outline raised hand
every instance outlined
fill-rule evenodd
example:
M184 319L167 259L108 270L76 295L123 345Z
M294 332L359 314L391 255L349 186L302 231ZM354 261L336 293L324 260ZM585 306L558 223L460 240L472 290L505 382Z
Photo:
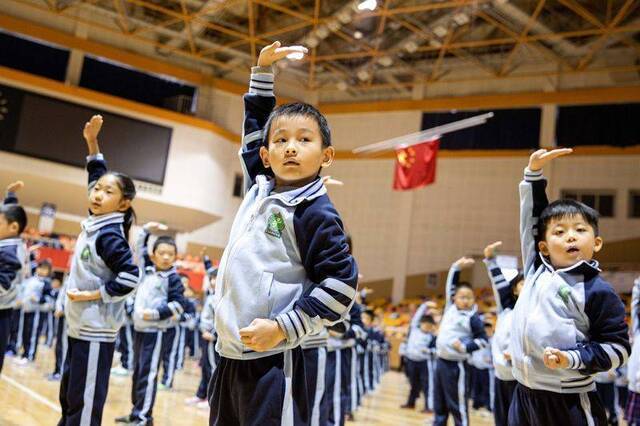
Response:
M464 269L473 266L475 262L474 259L467 257L462 257L455 262L454 265L461 269Z
M103 124L103 119L101 115L94 115L85 125L83 131L83 136L85 139L89 151L89 155L95 155L99 153L98 136L100 131Z
M536 151L531 155L529 160L528 169L532 171L536 171L540 170L548 163L554 159L561 156L567 155L573 152L573 149L569 148L562 148L560 149L556 149L549 151L545 149L541 149Z
M16 192L23 188L24 187L24 183L21 181L17 181L9 184L6 189L7 192Z
M485 258L490 259L495 257L496 253L500 247L501 247L502 243L501 241L497 241L485 247L484 252L484 254Z
M257 65L261 67L267 67L284 58L289 56L290 59L298 60L303 58L306 53L308 53L308 49L303 46L289 46L281 47L281 42L277 41L263 48L260 53L258 60Z
M145 230L152 232L158 231L163 232L167 231L169 229L168 226L158 222L153 222L153 221L147 223L143 226Z

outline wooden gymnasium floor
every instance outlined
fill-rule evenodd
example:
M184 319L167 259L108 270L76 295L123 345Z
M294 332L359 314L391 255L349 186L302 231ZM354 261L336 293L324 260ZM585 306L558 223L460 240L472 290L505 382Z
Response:
M55 425L59 417L58 394L59 383L46 381L45 375L52 371L54 361L53 350L41 344L38 349L37 359L35 363L27 366L19 366L14 363L12 358L6 357L0 384L0 426L40 426ZM381 385L375 393L366 398L363 405L356 414L355 421L347 424L352 425L383 425L406 426L430 424L430 417L417 411L403 410L399 408L408 394L408 386L404 376L396 372L389 372L384 377ZM195 360L188 359L184 370L177 373L173 391L159 391L154 410L155 425L160 426L176 426L207 425L208 412L184 405L184 400L194 394L199 380L199 369ZM114 377L112 375L107 403L104 412L103 425L112 425L115 417L128 413L130 409L130 378ZM479 417L476 413L472 413L470 424L479 426L492 425L492 419ZM120 359L117 352L114 359ZM423 406L419 400L418 406Z

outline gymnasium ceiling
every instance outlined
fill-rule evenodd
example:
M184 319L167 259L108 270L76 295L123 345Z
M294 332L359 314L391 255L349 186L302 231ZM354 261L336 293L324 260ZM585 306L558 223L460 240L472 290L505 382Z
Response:
M560 80L593 79L599 86L638 84L640 65L640 0L377 0L378 7L372 11L356 10L361 0L82 0L1 0L6 6L41 25L56 26L78 35L78 22L85 30L82 36L131 51L219 77L244 82L243 76L262 46L275 40L288 44L304 44L310 48L310 54L304 61L287 63L280 71L303 90L316 93L321 101L408 99L424 96L424 86L439 85L491 84L530 79L538 81L538 90L556 90Z

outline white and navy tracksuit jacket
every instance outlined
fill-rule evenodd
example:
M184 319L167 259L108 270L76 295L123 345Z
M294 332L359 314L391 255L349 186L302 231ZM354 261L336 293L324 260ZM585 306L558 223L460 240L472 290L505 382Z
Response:
M497 317L497 323L491 343L491 348L495 379L492 405L496 426L508 425L508 413L516 383L515 378L513 377L511 361L506 358L504 352L510 353L509 347L512 322L512 315L516 300L513 292L512 283L506 280L501 269L498 265L495 258L484 259L492 286L496 303Z
M24 351L22 356L31 361L35 359L38 343L41 315L47 302L50 302L53 297L50 278L35 275L25 280L21 286L20 296L22 309L21 312L21 322L22 342Z
M181 279L174 268L164 271L157 271L154 266L147 264L144 276L136 292L132 317L136 333L135 342L135 355L132 396L133 408L130 415L130 419L147 424L152 424L152 413L157 387L157 380L162 352L163 332L169 327L174 326L172 319L181 317L187 307L187 301L184 295L184 287ZM144 311L150 311L153 319L144 319ZM143 231L142 239L145 245L148 239L148 234ZM142 250L142 258L149 262L146 250Z
M307 335L319 333L325 325L331 325L344 319L355 297L357 281L357 267L349 251L341 218L328 197L325 186L319 177L306 186L278 193L274 191L275 181L263 166L259 156L259 149L263 142L263 129L275 103L273 92L273 74L253 71L249 93L244 96L245 110L243 141L241 154L248 190L235 218L228 243L221 260L216 287L216 325L218 333L217 351L224 357L236 359L253 359L272 355L297 346ZM243 346L238 330L249 325L256 318L275 319L286 333L286 341L273 350L257 353Z
M99 291L101 299L93 301L73 302L66 296L65 307L68 336L68 347L60 389L60 399L62 407L61 425L97 425L101 423L103 407L107 396L109 376L117 334L125 319L125 299L137 288L141 273L135 262L123 228L124 214L116 212L98 216L89 216L81 225L82 230L77 240L67 284L68 290ZM95 185L100 177L107 173L106 163L101 155L87 157L90 189Z
M435 426L445 426L450 413L453 417L456 425L468 425L467 394L466 390L467 380L467 359L472 352L487 346L488 342L483 323L478 314L475 306L468 310L459 310L453 302L456 288L459 281L460 269L453 264L449 271L446 284L446 301L445 310L441 321L436 345L437 361L434 398ZM458 352L452 344L459 340L462 344L463 352Z
M579 425L606 424L606 413L596 395L592 392L595 388L594 377L595 373L617 368L626 362L630 352L624 307L620 299L609 284L600 277L597 260L581 261L570 267L555 269L537 249L538 218L548 203L545 191L546 183L541 171L525 170L525 179L520 183L521 225L520 229L525 283L513 311L510 347L514 376L519 383L515 390L509 414L509 424L552 424L560 419L566 424ZM570 359L569 368L549 370L544 364L543 356L546 346L566 351Z
M25 245L21 238L18 237L14 238L8 238L0 240L0 372L2 368L11 329L11 320L13 310L18 293L19 284L23 281L27 268L28 257ZM8 192L3 204L18 204L18 200L14 193Z
M626 362L630 352L624 307L619 297L608 283L599 276L598 263L594 260L580 262L568 268L556 269L537 251L536 245L537 218L548 203L545 191L546 183L541 171L534 172L525 169L525 179L520 185L521 213L521 239L525 278L525 284L513 311L510 351L513 365L513 373L518 382L529 388L560 393L580 393L592 391L595 387L593 375L598 372L617 368ZM557 348L568 352L571 359L570 368L552 370L545 367L543 361L543 352L546 347Z
M633 339L633 346L627 367L628 389L633 392L640 394L640 277L635 280L632 292L631 311L631 328Z

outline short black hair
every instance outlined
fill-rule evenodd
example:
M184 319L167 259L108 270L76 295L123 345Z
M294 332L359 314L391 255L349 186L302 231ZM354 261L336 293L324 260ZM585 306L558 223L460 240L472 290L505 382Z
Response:
M44 260L40 260L37 265L37 268L43 267L47 267L49 271L50 274L52 270L52 264L50 260L48 259L42 259Z
M171 237L167 235L163 235L158 237L155 241L153 245L153 252L155 253L156 250L160 244L165 244L173 246L177 254L177 246L175 240Z
M454 294L457 294L459 290L460 290L465 288L470 290L473 291L473 288L471 284L467 282L463 281L457 284L455 289Z
M595 236L599 236L599 227L598 223L599 217L599 213L594 209L576 200L562 199L553 202L543 209L538 220L538 239L544 242L549 223L553 220L558 220L567 217L580 215L593 228Z
M375 315L373 311L368 309L368 310L363 311L362 314L363 315L369 316L372 319L376 318L375 317Z
M430 324L435 325L435 321L433 317L430 315L425 315L421 317L419 321L421 323L426 323Z
M268 147L269 137L274 120L284 116L301 116L310 117L314 119L318 125L322 140L322 145L324 148L332 146L330 128L326 119L322 113L312 105L305 103L298 102L292 103L284 104L274 109L269 116L265 128L263 143L265 147Z
M4 216L8 223L8 224L17 223L18 225L18 230L17 235L20 235L24 230L27 224L27 215L23 207L19 205L15 204L8 204L0 206L0 214Z

